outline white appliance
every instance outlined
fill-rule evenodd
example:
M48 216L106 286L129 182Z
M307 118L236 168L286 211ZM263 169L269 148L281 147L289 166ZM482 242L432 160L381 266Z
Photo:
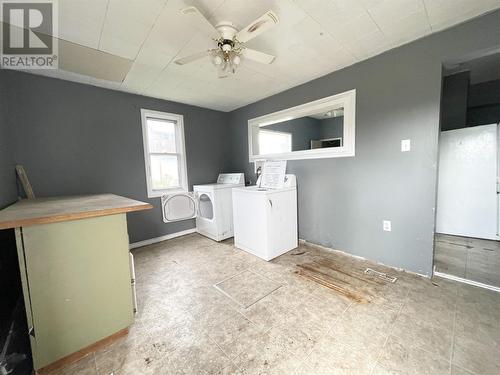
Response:
M195 218L197 232L216 241L221 241L233 236L232 193L232 188L244 186L244 173L232 173L228 174L220 174L215 184L193 185L193 192L186 192L161 196L163 221L167 223Z
M497 163L498 163L497 124L491 124L441 132L439 143L439 164L436 227L436 232L447 234L496 240L498 231Z
M287 174L284 179L284 186L276 189L266 188L261 188L259 181L256 186L243 187L233 189L233 202L234 236L235 246L268 261L293 249L298 246L297 218L297 200L296 179L295 175Z

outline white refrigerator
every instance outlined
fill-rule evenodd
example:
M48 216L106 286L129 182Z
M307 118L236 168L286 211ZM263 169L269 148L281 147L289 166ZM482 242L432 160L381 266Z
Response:
M495 240L499 239L498 235L499 227L498 172L498 124L491 124L441 132L439 144L438 189L437 200L436 232L446 234Z

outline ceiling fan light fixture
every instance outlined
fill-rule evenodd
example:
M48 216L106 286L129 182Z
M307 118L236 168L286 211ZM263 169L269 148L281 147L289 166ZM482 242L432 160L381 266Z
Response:
M244 60L250 60L265 64L270 64L274 61L275 57L266 53L247 48L244 44L253 39L278 23L278 18L272 10L268 10L265 14L255 20L246 27L238 31L234 24L228 21L222 21L214 26L194 5L181 10L182 13L187 16L197 30L209 36L217 45L217 47L204 51L180 58L174 61L177 65L183 65L195 61L204 57L209 56L212 63L217 67L218 75L221 78L227 77L229 72L235 73L237 69Z
M212 60L213 64L217 66L221 65L223 62L223 58L221 56L217 55L215 55Z

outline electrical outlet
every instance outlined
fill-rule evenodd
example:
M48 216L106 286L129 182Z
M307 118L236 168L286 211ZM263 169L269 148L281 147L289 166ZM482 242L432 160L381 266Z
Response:
M388 231L390 232L392 230L391 225L391 221L387 220L384 220L383 223L383 229L384 231Z
M411 150L411 141L410 139L406 139L401 141L401 152L407 152Z

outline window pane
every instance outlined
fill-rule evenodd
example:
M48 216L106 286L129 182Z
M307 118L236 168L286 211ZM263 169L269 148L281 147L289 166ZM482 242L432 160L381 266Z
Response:
M179 171L178 166L178 155L150 155L151 165L151 174L152 190L159 190L180 187Z
M176 153L175 125L174 123L169 121L150 118L147 119L148 132L149 153Z
M292 151L292 137L290 133L260 130L259 133L259 154L270 154L290 152Z

